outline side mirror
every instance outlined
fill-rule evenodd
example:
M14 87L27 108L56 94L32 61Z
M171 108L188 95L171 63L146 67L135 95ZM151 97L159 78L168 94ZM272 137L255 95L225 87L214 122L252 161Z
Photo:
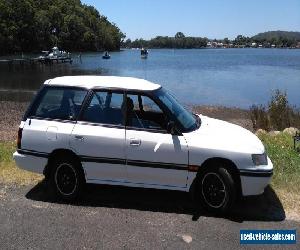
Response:
M179 134L178 133L178 131L174 122L175 121L169 121L167 125L167 130L170 134L175 135Z

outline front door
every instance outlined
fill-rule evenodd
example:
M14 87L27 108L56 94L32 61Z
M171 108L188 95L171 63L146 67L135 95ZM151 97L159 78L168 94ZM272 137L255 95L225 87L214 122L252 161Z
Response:
M125 136L125 129L123 115L121 108L123 101L123 92L102 91L94 91L92 98L79 119L73 130L71 137L71 146L76 153L80 156L85 173L87 182L102 182L122 182L126 181Z
M153 187L157 186L169 188L172 187L186 187L188 170L187 171L188 161L188 149L187 144L183 136L172 135L167 132L166 128L168 120L166 116L156 103L150 97L137 94L128 94L126 99L128 103L133 103L127 106L126 137L127 176L129 182Z

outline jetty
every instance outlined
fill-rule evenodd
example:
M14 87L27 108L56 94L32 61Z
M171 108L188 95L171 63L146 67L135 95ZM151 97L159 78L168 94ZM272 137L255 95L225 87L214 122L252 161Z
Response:
M0 64L17 65L17 64L21 65L28 64L43 64L50 65L56 63L70 63L70 65L73 61L71 57L61 57L53 58L37 57L35 58L24 58L6 59L0 59Z

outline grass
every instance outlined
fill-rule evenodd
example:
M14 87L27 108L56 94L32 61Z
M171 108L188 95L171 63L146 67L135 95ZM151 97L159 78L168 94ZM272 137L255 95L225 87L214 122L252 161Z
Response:
M275 136L267 134L263 134L259 135L260 138L265 146L267 152L273 163L274 167L274 174L272 180L271 185L276 192L284 206L284 207L297 212L300 213L300 196L299 192L300 176L300 160L299 145L297 152L294 148L293 141L293 137L290 135L285 133L281 133Z
M42 180L43 176L41 175L32 173L18 168L13 160L12 155L14 151L15 153L15 143L13 142L7 142L3 143L0 143L0 182L6 184L13 184L24 185L35 184Z
M273 163L274 167L274 173L271 184L283 204L284 208L297 213L300 214L300 196L299 192L300 176L300 153L293 149L293 137L285 133L281 133L275 136L272 136L268 134L261 134L259 136L266 148L267 152ZM43 176L25 171L17 168L12 158L12 155L15 150L15 143L10 142L0 143L0 183L10 184L27 185L37 183L43 179Z

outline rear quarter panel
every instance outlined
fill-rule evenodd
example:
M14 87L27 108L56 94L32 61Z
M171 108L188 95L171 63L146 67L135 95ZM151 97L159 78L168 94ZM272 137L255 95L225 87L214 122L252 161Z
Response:
M46 120L32 119L28 118L24 123L22 137L22 142L21 147L22 149L46 153L51 153L53 150L63 148L68 149L70 148L69 141L70 135L74 127L75 123L73 122L65 122Z

